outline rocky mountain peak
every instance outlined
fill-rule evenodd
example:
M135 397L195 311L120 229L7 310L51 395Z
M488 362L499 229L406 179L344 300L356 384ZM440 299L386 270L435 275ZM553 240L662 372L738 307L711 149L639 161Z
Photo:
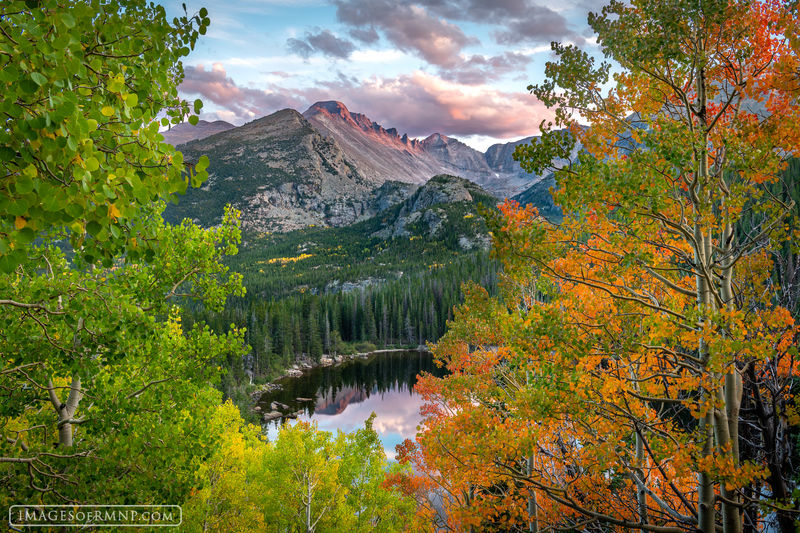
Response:
M304 125L308 124L304 116L294 109L288 108L274 112L270 115L256 119L246 124L241 128L250 129L256 129L268 125L272 126L277 123L289 123L299 125Z
M332 115L338 115L342 117L350 117L350 112L343 102L330 100L332 101L320 101L313 104L304 114L304 115L320 113L326 113Z
M430 148L438 146L447 145L451 140L450 138L444 135L437 133L433 133L426 138L422 141L423 147Z
M314 104L303 113L304 117L313 123L320 125L325 129L329 130L333 137L340 136L343 127L351 127L379 142L386 145L401 149L419 149L419 141L410 138L406 135L400 136L396 128L386 129L362 113L351 113L342 102L334 101L322 101Z

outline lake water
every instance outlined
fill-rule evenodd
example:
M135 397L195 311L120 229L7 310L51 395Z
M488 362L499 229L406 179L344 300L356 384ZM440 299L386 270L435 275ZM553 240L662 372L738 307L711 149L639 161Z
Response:
M271 412L271 402L279 402L289 407L281 412L298 412L298 420L317 422L318 429L335 433L337 429L348 432L361 428L372 412L377 413L373 426L378 433L387 455L392 460L395 456L395 446L407 438L414 438L421 416L419 412L422 402L421 397L412 390L420 372L427 372L439 376L444 375L444 371L434 365L431 353L423 351L395 351L372 354L368 359L358 359L334 366L314 368L305 372L302 377L284 378L276 382L282 385L282 389L262 395L259 405L263 412ZM281 419L266 423L269 439L275 438L280 423L293 423L292 420Z

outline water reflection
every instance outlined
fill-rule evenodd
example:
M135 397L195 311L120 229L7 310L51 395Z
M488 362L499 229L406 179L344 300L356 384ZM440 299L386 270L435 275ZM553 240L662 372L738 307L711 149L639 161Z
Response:
M301 377L281 379L282 390L263 395L259 404L263 412L273 411L273 401L288 407L278 406L282 413L295 413L300 420L315 421L321 430L334 432L338 429L348 432L363 426L364 421L373 411L377 415L374 425L389 457L394 458L394 447L406 438L413 438L421 418L419 411L422 404L421 397L412 391L419 372L429 372L441 376L443 371L435 366L429 353L416 351L379 353L365 360L358 360L337 366L312 369ZM269 423L267 428L269 437L274 439L279 424L285 422L286 417Z

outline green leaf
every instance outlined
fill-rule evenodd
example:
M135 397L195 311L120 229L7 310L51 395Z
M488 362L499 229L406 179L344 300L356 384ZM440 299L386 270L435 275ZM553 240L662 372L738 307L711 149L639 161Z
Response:
M31 79L38 85L41 86L46 84L47 83L47 79L45 76L38 72L32 72L30 75Z
M194 126L198 124L199 120L198 116L194 115L190 115L188 120L190 124Z
M77 219L84 215L84 208L79 204L75 203L71 203L66 206L65 210L73 219Z
M17 242L24 244L28 244L34 240L36 236L36 234L30 227L26 227L16 232Z
M208 10L204 7L202 7L199 11L199 15L201 19L204 18L206 18L208 14Z
M102 227L98 222L93 220L93 221L88 222L86 226L86 231L91 235L95 236L99 234L102 229Z
M67 13L61 13L60 18L61 22L68 28L74 28L76 23L74 18L71 14Z
M33 80L24 79L19 82L19 86L25 94L32 94L37 91L39 87Z
M24 199L21 198L16 200L8 206L7 210L9 214L16 216L21 216L26 214L28 210L29 206L28 202Z
M26 175L22 175L15 184L15 188L17 193L22 194L26 194L32 192L34 188L34 183L32 179Z
M13 255L5 254L0 257L0 271L5 274L11 274L18 265L19 263Z

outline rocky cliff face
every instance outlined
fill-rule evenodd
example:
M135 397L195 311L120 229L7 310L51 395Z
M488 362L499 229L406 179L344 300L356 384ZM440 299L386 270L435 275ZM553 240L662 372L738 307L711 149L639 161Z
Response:
M205 153L210 158L209 179L200 190L190 190L177 206L171 206L165 215L170 219L193 218L206 225L215 224L220 218L225 204L230 203L242 211L243 228L256 231L286 231L312 225L338 226L346 225L376 213L375 183L364 177L336 142L323 136L297 111L286 109L224 133L188 143L181 148L188 162Z
M511 157L515 146L532 138L492 147L484 154L451 137L434 134L421 141L400 134L393 128L386 129L362 114L350 112L341 102L328 101L315 103L302 115L290 108L230 130L227 123L204 123L195 131L188 125L179 125L169 132L173 138L188 131L208 133L217 127L225 130L180 145L188 162L208 154L210 161L208 182L199 190L190 190L177 206L170 206L165 214L170 221L189 217L209 226L220 220L225 203L230 203L241 210L245 229L257 231L287 231L313 225L342 226L370 217L407 198L421 184L438 175L460 176L478 184L499 199L520 193L540 179L525 173ZM533 196L534 201L545 200L546 190Z
M362 114L350 112L344 104L334 101L326 101L314 104L302 114L324 135L335 140L349 156L361 173L370 180L379 183L388 180L394 180L412 183L423 183L436 174L447 174L460 176L477 183L499 197L511 196L523 190L539 178L523 171L511 156L516 145L532 139L528 138L512 143L495 145L485 155L454 138L435 133L421 141L411 139L406 135L399 135L395 128L386 129Z
M421 143L414 139L409 139L407 135L400 136L395 129L385 129L362 114L351 113L341 102L317 102L303 113L304 117L326 137L336 142L350 157L357 169L366 179L376 184L380 184L388 180L421 184L440 171L440 165L436 160L427 155Z
M413 238L417 236L427 238L452 238L463 249L488 248L490 241L485 225L477 213L477 204L481 203L488 208L496 203L497 199L470 181L450 175L437 175L419 188L409 197L400 204L383 212L380 216L380 228L371 235L381 239L400 238Z
M221 120L212 122L200 120L197 125L193 126L188 122L179 124L166 131L161 132L164 137L166 142L175 146L189 142L193 140L203 139L212 135L226 131L236 127L232 124Z

